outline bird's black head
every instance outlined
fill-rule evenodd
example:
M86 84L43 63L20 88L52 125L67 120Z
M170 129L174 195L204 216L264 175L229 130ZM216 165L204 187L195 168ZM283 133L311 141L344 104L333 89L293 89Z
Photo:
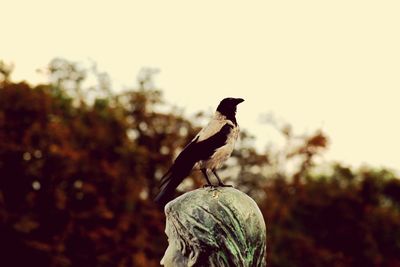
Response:
M236 114L237 106L240 103L244 101L244 99L240 98L224 98L220 103L217 108L217 112L218 111L223 115L224 115L229 119L236 123L235 114Z

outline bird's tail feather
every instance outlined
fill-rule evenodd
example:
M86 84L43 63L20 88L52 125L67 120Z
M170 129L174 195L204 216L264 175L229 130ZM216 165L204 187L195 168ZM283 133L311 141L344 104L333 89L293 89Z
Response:
M167 203L173 198L176 187L181 183L183 179L189 175L197 160L198 153L197 151L195 142L192 142L186 147L176 159L174 163L168 171L162 178L160 184L160 193L156 196L155 201L160 207L164 207L166 203Z
M176 188L181 182L185 177L180 177L173 174L175 173L169 172L164 177L161 183L161 188L159 193L156 197L154 201L161 207L163 207L173 198L175 191Z
M171 167L166 174L161 178L159 187L162 191L162 189L167 182L170 181L172 172L171 169Z

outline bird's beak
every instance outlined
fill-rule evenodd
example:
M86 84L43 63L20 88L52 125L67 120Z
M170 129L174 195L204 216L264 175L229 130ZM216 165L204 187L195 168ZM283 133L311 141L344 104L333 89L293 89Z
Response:
M240 104L240 103L244 102L244 99L240 98L236 98L236 105Z

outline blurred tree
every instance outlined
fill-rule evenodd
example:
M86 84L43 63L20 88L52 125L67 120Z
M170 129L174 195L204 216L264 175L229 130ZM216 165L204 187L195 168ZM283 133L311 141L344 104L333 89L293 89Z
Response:
M114 95L108 75L99 71L95 65L89 71L79 64L62 59L54 59L49 66L50 84L33 86L10 81L11 67L0 63L0 266L28 266L33 263L40 266L158 266L167 244L164 229L164 215L151 202L157 191L158 182L176 155L193 137L200 128L195 123L208 116L200 113L188 119L180 110L165 103L160 89L155 86L154 79L157 70L144 69L139 73L136 87ZM326 149L328 142L326 135L319 131L303 136L296 136L289 125L276 127L285 139L286 144L283 149L260 153L253 145L251 134L242 130L242 139L224 171L230 182L256 199L266 219L268 232L268 266L400 266L400 181L391 171L366 168L355 171L340 164L332 164L324 173L316 172L316 159ZM197 171L180 188L186 190L200 186L203 182ZM97 83L86 88L85 80L90 75L95 75Z
M4 61L0 60L0 82L4 83L9 81L13 68L13 65L9 64L6 64Z

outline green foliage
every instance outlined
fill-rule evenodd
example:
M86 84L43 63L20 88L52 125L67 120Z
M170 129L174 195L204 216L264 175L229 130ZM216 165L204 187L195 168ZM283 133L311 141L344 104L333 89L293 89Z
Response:
M158 181L176 155L193 137L200 127L191 121L199 121L204 115L188 119L179 111L164 103L161 91L155 88L152 77L157 71L145 70L139 74L137 88L116 95L112 94L111 85L106 74L93 70L98 82L92 91L84 86L89 71L76 64L58 58L49 65L50 84L31 86L25 83L14 83L9 80L11 68L1 63L0 102L0 266L27 266L33 263L38 266L158 266L166 246L164 231L164 215L151 202L157 191ZM234 184L257 200L267 223L268 266L400 266L400 181L391 171L366 168L356 171L334 163L322 174L316 172L315 160L326 148L328 140L323 132L316 132L308 136L295 136L289 126L278 127L288 145L278 151L268 150L264 153L259 152L252 146L250 133L243 131L241 145L237 149L224 172ZM187 190L201 186L202 181L196 171L183 186Z

